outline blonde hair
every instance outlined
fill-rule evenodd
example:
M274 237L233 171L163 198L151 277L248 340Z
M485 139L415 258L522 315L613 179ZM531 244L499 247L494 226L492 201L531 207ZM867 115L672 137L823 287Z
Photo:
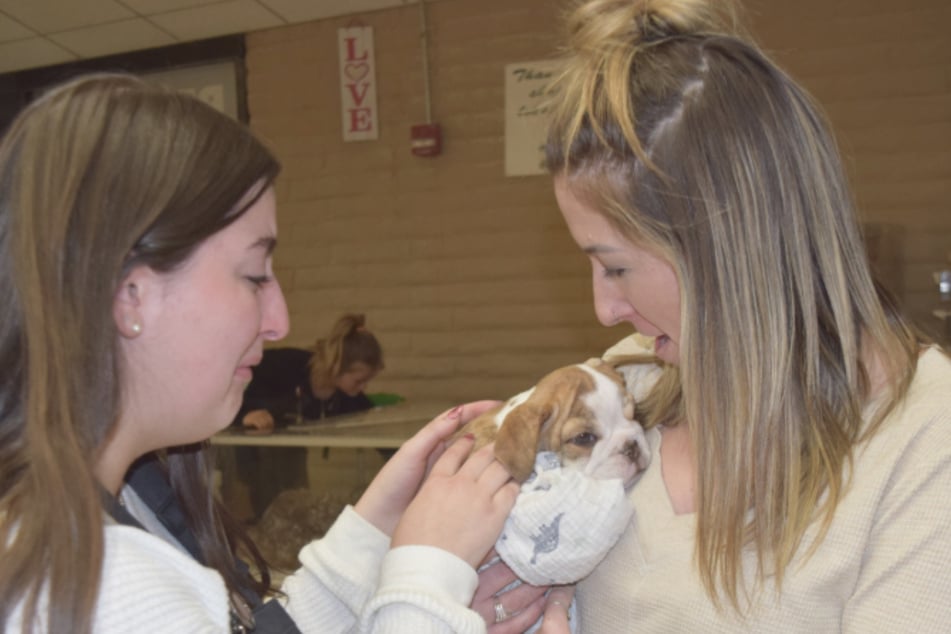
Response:
M43 622L50 632L89 632L98 595L103 554L103 491L92 472L98 451L115 426L120 410L120 358L112 307L117 287L127 272L138 265L169 272L182 264L204 240L240 217L279 173L279 163L243 126L199 101L125 75L92 75L61 85L25 108L0 143L0 294L4 299L0 329L0 503L0 629L5 631L13 610L22 605L24 630ZM245 538L211 494L211 464L198 446L169 451L162 459L208 566L218 569L231 591L248 584L234 561L234 547Z
M356 363L362 363L374 370L381 371L384 365L382 349L376 337L367 329L365 316L361 314L344 314L335 323L329 335L316 341L313 354L309 363L311 384L314 390L318 388L328 388L334 385L337 378L348 370Z
M808 526L820 519L819 542L843 495L854 446L876 431L888 410L903 396L913 375L919 341L898 311L872 279L846 179L832 133L809 96L737 30L735 12L724 0L595 0L581 4L568 18L569 46L546 150L547 167L631 240L658 251L672 264L680 282L682 319L680 368L666 380L650 414L654 423L686 420L697 460L697 519L695 558L707 592L718 606L723 596L740 612L769 576L780 589L784 573L801 546ZM889 400L872 421L862 421L870 394L867 362L872 354L885 365ZM749 549L757 556L754 578L744 580L742 556Z

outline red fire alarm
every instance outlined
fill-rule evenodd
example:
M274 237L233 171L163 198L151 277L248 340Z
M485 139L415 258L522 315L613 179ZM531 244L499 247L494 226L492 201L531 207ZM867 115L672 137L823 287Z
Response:
M427 157L439 155L441 152L441 132L439 124L420 124L411 126L411 153L417 156Z

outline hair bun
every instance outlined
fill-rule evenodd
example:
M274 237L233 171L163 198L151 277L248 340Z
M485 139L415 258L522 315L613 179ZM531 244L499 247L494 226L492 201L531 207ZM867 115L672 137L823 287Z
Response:
M606 47L640 45L674 36L707 33L733 33L735 29L736 13L732 0L589 0L579 3L568 19L568 25L571 47L578 53L603 51Z
M691 35L699 33L719 32L727 30L721 10L725 9L730 13L728 0L635 0L631 3L634 7L634 20L642 41L646 42L678 35Z

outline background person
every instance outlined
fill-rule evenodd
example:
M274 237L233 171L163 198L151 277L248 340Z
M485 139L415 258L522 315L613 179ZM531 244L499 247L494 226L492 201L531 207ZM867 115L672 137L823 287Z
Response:
M810 97L751 42L736 34L723 0L593 0L579 4L568 20L570 53L554 109L546 155L558 203L573 238L591 261L595 311L603 325L627 322L649 338L666 369L639 408L653 451L653 462L630 493L636 516L614 550L577 589L581 632L690 632L943 631L951 620L951 503L951 362L940 349L919 337L888 297L873 281L842 163L830 129ZM563 612L547 610L549 631L566 631Z
M243 126L198 100L121 74L78 78L47 93L22 111L0 142L0 291L5 299L0 327L0 567L0 630L8 632L230 632L246 621L247 609L269 583L266 575L256 583L235 559L243 534L211 493L211 469L204 452L209 437L232 422L265 341L279 340L288 330L287 307L270 265L277 234L273 180L279 170L276 160ZM468 608L479 579L474 569L495 542L518 489L488 450L466 458L472 439L464 439L441 453L444 438L491 403L453 408L404 444L354 506L346 509L327 537L302 549L302 568L285 582L283 607L270 601L285 618L279 631L329 632L334 631L483 632L486 624L478 611ZM137 507L133 524L120 511L134 466L153 454L199 552L193 554L162 521L161 510ZM262 617L254 631L265 632L274 621Z
M384 368L382 348L377 339L366 327L365 315L359 314L345 314L337 320L328 336L317 340L312 351L296 348L270 348L265 351L261 362L255 369L253 378L246 391L236 421L246 426L265 429L286 425L301 418L311 421L370 409L373 405L365 393L368 383Z
M236 424L264 431L305 420L312 421L371 409L374 405L365 393L367 385L384 368L382 348L377 339L366 327L363 314L345 314L338 319L327 336L317 340L312 351L296 348L269 348L264 351L261 363L254 368L253 377L244 394L242 405L235 419ZM236 473L247 484L254 520L259 520L273 500L284 490L307 487L307 449L294 447L235 447Z

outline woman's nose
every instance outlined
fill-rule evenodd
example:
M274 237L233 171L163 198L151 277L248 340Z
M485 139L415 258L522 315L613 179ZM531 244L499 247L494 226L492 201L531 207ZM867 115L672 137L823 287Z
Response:
M596 315L600 323L605 326L612 326L618 323L623 313L624 298L619 294L614 286L603 279L603 276L596 272L593 274L593 280L592 284L594 305Z
M262 319L262 330L264 338L271 341L276 341L284 338L289 333L289 316L286 301L279 283L275 280L267 290L264 300Z

